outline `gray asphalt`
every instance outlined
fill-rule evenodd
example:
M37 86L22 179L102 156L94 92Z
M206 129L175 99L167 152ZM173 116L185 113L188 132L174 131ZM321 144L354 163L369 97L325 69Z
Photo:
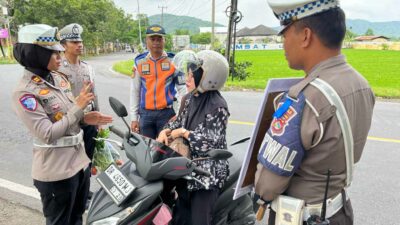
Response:
M379 100L376 104L370 136L365 148L361 161L357 165L353 184L349 191L355 214L355 224L366 225L384 224L389 225L400 224L400 196L399 192L400 186L400 168L397 161L400 157L400 102L388 102ZM0 65L0 161L0 178L26 186L33 187L30 175L32 152L32 139L26 129L16 117L11 107L11 93L22 74L22 67L15 65ZM114 116L114 124L123 128L123 123L113 113L108 103L108 97L113 96L121 100L124 104L129 105L129 78L110 71L113 62L132 58L133 54L125 53L93 58L87 61L95 68L97 74L96 81L100 101L101 111ZM231 114L230 118L233 122L228 125L228 142L232 143L237 140L251 135L252 125L239 124L234 121L240 121L253 123L257 114L259 105L263 96L261 92L233 92L222 92L229 105ZM40 212L41 206L39 200L0 187L0 224L38 224L43 223ZM234 150L238 159L242 158L246 149L242 147ZM99 186L92 180L92 190L96 190Z

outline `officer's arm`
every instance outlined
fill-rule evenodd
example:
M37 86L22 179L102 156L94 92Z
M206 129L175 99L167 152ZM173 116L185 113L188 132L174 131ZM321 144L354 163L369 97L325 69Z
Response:
M271 201L284 192L287 188L291 177L280 176L276 174L265 168L262 164L258 163L257 168L257 170L255 176L255 193L256 193L265 201Z
M131 80L130 97L130 105L131 121L138 121L138 114L140 99L140 76L137 70L135 69L134 68L133 76Z
M44 143L49 144L60 138L64 136L72 125L79 122L84 116L83 110L76 105L69 109L67 113L58 121L54 123L49 118L44 109L38 100L31 93L25 92L14 92L13 98L14 108L18 117L30 131L33 136L39 139ZM23 105L24 101L27 105L28 101L30 106L27 107Z
M282 176L275 173L269 169L265 167L260 163L257 166L257 171L255 175L255 192L261 196L265 201L271 201L286 190L290 182L292 176ZM301 137L303 146L305 150L308 150L314 146L319 143L323 133L322 129L322 125L317 119L319 114L311 103L307 101L303 111L301 127Z

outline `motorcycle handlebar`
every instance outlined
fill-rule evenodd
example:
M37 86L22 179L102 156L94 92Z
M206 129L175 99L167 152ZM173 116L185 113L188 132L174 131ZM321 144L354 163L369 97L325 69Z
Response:
M194 171L196 174L205 176L210 177L211 175L211 173L202 169L198 167L194 167L193 173Z
M124 137L125 136L123 132L117 128L113 126L109 126L110 131L117 135L118 136L123 139Z

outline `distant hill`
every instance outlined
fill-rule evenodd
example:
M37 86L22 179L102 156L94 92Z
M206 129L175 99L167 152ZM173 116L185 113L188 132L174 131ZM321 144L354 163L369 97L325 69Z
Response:
M376 35L381 35L389 37L400 37L400 21L382 22L372 22L364 20L356 19L348 19L347 21L346 19L347 28L351 30L354 33L361 35L365 34L370 27L373 31L375 36Z
M366 20L354 19L346 19L347 28L349 29L354 33L360 35L364 35L369 28L373 29L374 35L381 35L386 36L392 38L400 38L400 21L382 22L371 22ZM178 29L185 29L189 30L191 34L199 33L199 27L207 27L211 26L211 22L188 16L181 16L169 14L164 14L164 19L163 23L165 28L168 33L172 33ZM150 24L160 24L161 18L161 14L157 14L149 17ZM216 26L223 26L222 24L216 24ZM280 29L275 27L274 29L276 30Z
M175 30L180 29L184 29L188 30L192 34L198 33L200 32L199 27L208 27L212 26L210 21L205 21L194 17L186 16L180 16L169 14L164 14L164 16L163 25L166 30L167 33L174 33ZM161 14L159 14L155 15L149 16L149 23L152 24L160 24L161 18ZM215 26L219 27L224 25L218 24L216 22Z
M358 35L364 35L369 28L373 29L374 35L380 35L385 36L391 38L400 38L400 21L380 22L371 22L366 20L356 19L347 19L346 22L347 29L351 30L354 33ZM272 29L279 30L279 27L275 27Z

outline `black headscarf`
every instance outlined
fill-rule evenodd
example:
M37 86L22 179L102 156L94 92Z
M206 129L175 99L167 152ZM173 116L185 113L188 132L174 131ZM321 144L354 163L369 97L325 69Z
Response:
M22 43L18 43L14 45L14 49L13 53L16 60L29 71L39 76L48 81L53 83L51 78L50 72L47 68L49 62L53 51L40 46L39 45Z
M191 93L185 96L190 98L188 107L188 111L186 123L184 127L190 130L195 130L196 127L205 120L207 114L213 113L219 108L224 108L227 110L229 109L225 100L222 96L219 91L215 90L213 91L207 91L203 93ZM204 70L201 67L193 71L193 75L195 83L196 89L200 83Z

